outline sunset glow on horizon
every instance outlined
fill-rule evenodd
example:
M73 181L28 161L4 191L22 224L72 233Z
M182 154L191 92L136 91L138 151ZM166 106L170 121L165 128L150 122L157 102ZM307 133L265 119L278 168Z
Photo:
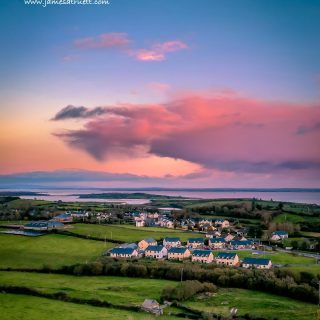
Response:
M123 175L111 177L104 185L118 185L118 180L127 181L127 186L208 187L320 187L320 45L318 38L320 27L320 2L268 1L264 2L240 1L225 2L205 0L201 1L167 2L141 0L136 3L125 1L113 1L106 7L55 6L43 8L6 0L0 6L0 23L5 32L0 60L3 76L0 80L1 103L0 112L0 175L42 171L80 170ZM15 14L13 18L7 14L11 9Z

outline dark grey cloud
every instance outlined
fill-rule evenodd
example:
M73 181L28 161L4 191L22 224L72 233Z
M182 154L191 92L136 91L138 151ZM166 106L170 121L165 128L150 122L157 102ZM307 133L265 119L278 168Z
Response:
M320 122L318 122L314 124L309 126L305 126L303 125L298 128L296 132L298 135L302 135L317 131L320 131Z
M69 119L90 118L98 116L108 112L108 110L102 107L96 107L92 109L89 109L83 106L78 106L68 105L59 111L59 112L51 119L55 121Z

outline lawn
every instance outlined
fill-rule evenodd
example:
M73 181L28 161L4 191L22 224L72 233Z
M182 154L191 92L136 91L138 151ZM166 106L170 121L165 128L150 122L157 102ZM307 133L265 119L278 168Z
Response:
M0 307L1 319L6 320L32 320L36 319L47 320L62 320L60 319L76 320L139 320L137 319L146 320L154 319L156 318L145 313L140 313L108 308L102 308L65 302L30 296L0 293ZM166 320L174 320L179 318L163 316L161 319Z
M157 240L167 237L179 237L183 241L187 241L188 238L195 237L203 237L203 235L196 233L179 231L170 229L158 228L152 228L146 227L142 228L138 228L134 226L124 225L104 225L82 224L75 224L69 231L79 234L92 236L104 239L105 237L126 242L136 242L149 237L155 238Z
M0 268L5 268L9 267L16 268L41 268L44 264L56 267L78 263L84 263L96 260L102 253L105 249L113 247L114 244L59 235L52 234L39 237L27 237L14 235L0 234Z
M271 259L273 264L314 264L316 259L312 258L299 256L289 253L283 252L278 252L268 251L267 250L265 254L254 254L253 255L251 251L241 250L237 250L239 251L232 251L236 253L237 253L239 257L241 260L246 257L260 258L264 258ZM213 251L214 255L217 255L216 254L221 251Z
M270 319L287 320L315 320L318 307L315 305L297 301L292 299L266 293L242 289L228 288L230 289L219 289L218 293L212 297L203 299L196 298L192 300L183 303L183 305L202 311L221 314L225 316L229 315L229 312L232 307L237 307L239 316L248 313L252 315L259 316Z
M101 276L79 276L51 274L47 274L20 272L14 272L2 271L0 274L0 285L24 286L34 288L46 293L51 293L64 291L68 296L73 297L91 299L97 299L107 301L115 304L140 306L146 298L155 299L159 301L161 293L164 287L169 286L175 286L177 282L166 280L146 279L121 277Z

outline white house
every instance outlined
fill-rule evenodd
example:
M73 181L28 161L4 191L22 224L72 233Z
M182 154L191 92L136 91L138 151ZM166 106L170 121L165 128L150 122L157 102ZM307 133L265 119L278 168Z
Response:
M136 227L144 227L145 225L145 220L141 218L135 218L135 223Z
M253 258L249 257L244 259L242 263L242 267L247 268L251 268L251 267L259 269L269 269L272 267L272 263L270 259L257 258Z
M148 246L146 250L145 251L145 257L153 258L158 259L162 259L168 256L168 251L164 246L158 245L153 246L152 244L152 246Z
M118 248L114 248L110 251L110 255L111 257L120 258L130 258L138 256L138 253L136 249L130 248L124 248L116 247Z
M275 231L272 233L271 240L274 241L278 241L283 239L288 238L288 233L284 231L280 230L279 231Z

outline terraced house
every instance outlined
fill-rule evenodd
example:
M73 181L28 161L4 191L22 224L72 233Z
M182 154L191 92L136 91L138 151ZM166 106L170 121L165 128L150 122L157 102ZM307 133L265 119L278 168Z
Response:
M244 258L244 259L242 263L242 267L247 268L268 269L269 269L272 267L272 263L270 259L257 258L253 258L249 257L248 258Z
M225 247L226 246L226 242L224 238L218 237L220 238L215 238L209 239L209 246L214 249L221 249Z
M230 241L230 248L233 249L237 250L238 249L252 249L253 245L253 242L250 240L234 240Z
M178 260L180 261L186 259L190 257L191 253L189 249L184 247L173 247L168 250L168 259L171 260Z
M196 249L198 250L194 250L192 254L192 262L210 263L212 263L214 258L213 253L209 250L200 250Z
M238 255L235 253L219 252L215 259L215 260L217 264L232 266L238 266L240 261Z
M190 247L194 249L198 248L202 248L204 245L204 238L189 238L187 243L188 247Z
M122 248L118 247L110 250L110 255L111 257L120 258L128 258L137 257L138 255L138 253L136 249L130 248Z
M149 246L155 246L157 245L157 241L155 239L151 238L146 238L142 240L138 243L138 246L140 250L144 250Z
M176 237L168 237L163 239L163 247L164 245L167 249L173 247L180 247L181 245L181 243L180 238Z
M168 253L167 249L163 246L159 245L154 245L156 246L148 246L146 250L145 251L145 257L153 258L158 259L162 259L166 257L167 257Z

